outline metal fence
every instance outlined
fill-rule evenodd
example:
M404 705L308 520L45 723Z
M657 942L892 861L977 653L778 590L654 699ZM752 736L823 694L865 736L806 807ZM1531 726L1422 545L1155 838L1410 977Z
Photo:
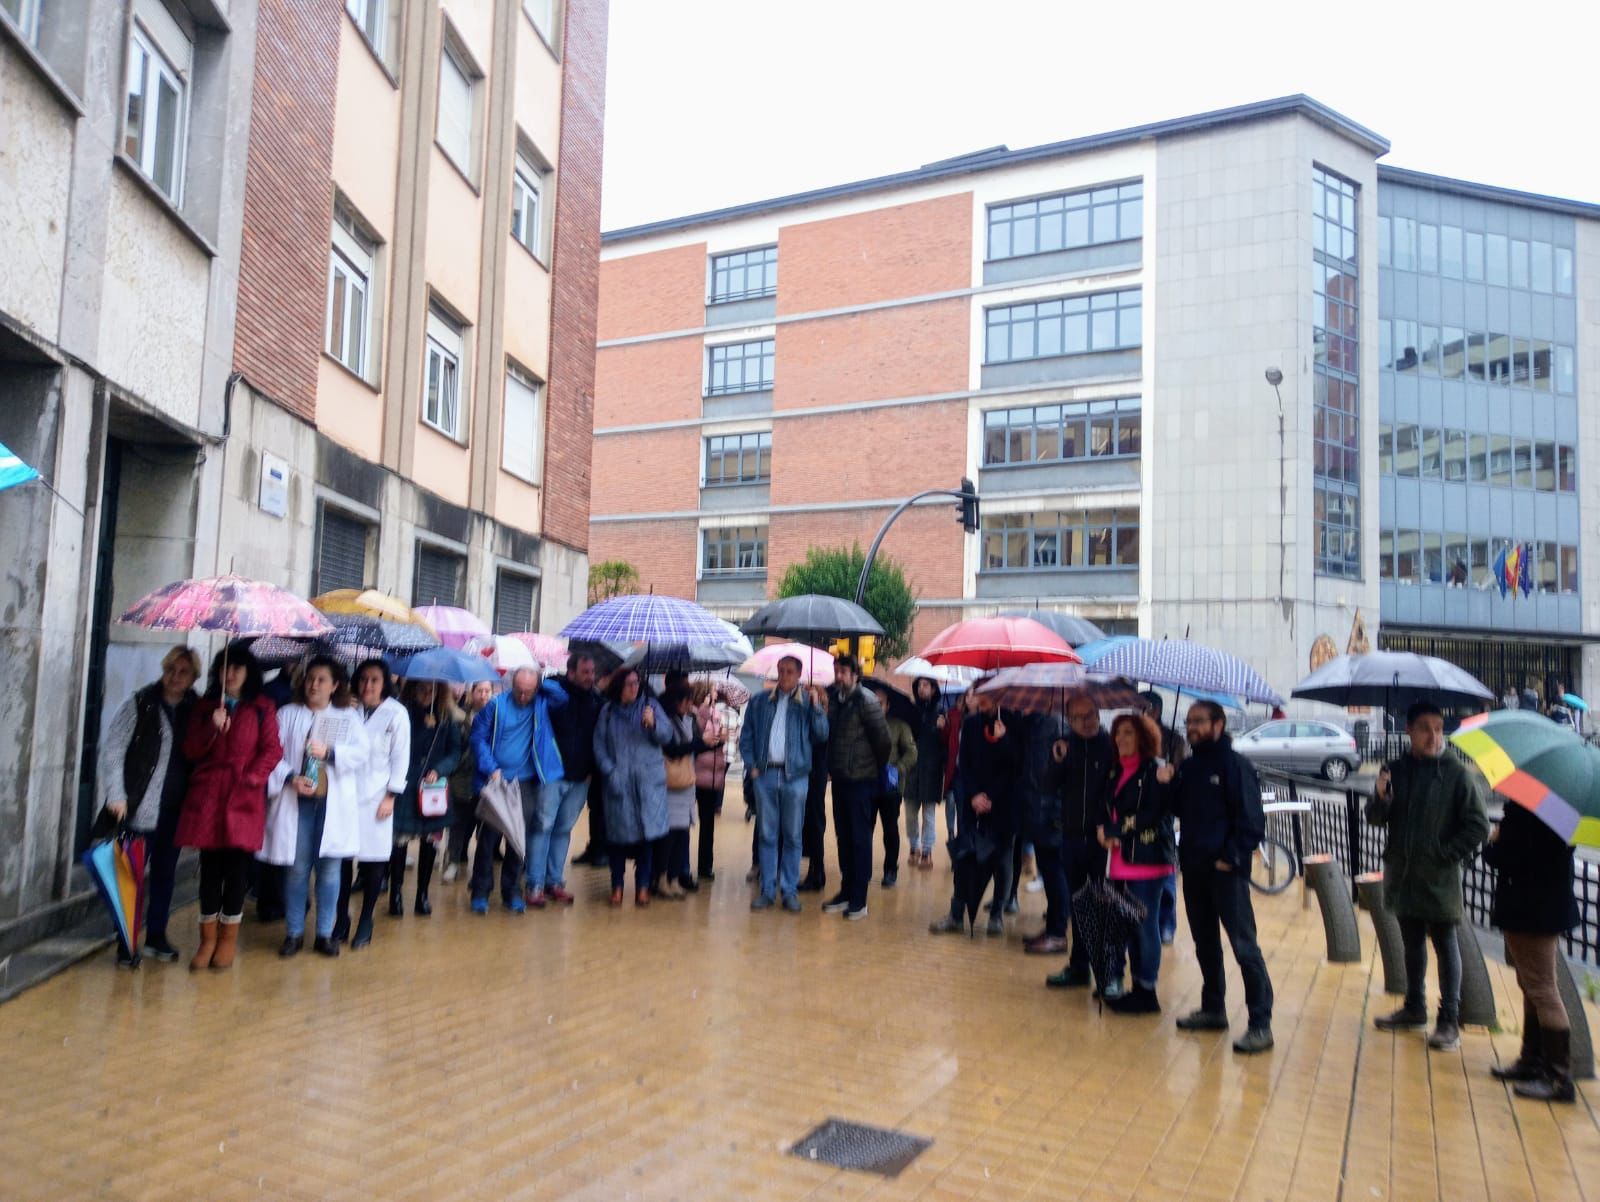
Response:
M1305 814L1277 813L1268 815L1268 832L1293 849L1300 860L1306 855L1330 855L1352 880L1357 874L1381 871L1385 831L1366 822L1363 811L1371 786L1343 787L1266 768L1257 768L1265 791L1270 790L1278 800L1310 803ZM1565 938L1566 954L1575 959L1600 968L1600 864L1581 851L1577 859L1574 884L1581 922ZM1496 874L1477 854L1464 870L1463 890L1466 913L1476 926L1489 928Z

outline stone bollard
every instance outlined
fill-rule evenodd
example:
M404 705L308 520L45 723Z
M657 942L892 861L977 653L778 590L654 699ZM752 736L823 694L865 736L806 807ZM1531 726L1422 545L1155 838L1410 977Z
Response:
M1306 885L1317 896L1324 925L1328 960L1335 963L1352 963L1361 960L1360 936L1350 892L1339 865L1328 855L1306 856L1304 867Z
M1384 903L1383 874L1379 871L1360 875L1355 878L1357 902L1371 917L1383 967L1385 993L1403 995L1406 991L1407 979L1404 961L1403 944L1398 921Z
M1475 929L1470 920L1464 919L1458 923L1457 932L1462 971L1459 1021L1464 1025L1481 1025L1496 1031L1499 1027L1492 986Z

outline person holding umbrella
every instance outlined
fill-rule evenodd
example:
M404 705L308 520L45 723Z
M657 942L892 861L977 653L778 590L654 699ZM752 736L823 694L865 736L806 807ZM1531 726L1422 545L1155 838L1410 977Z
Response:
M389 864L390 912L403 911L403 893L408 843L414 838L418 841L416 894L413 912L419 916L432 915L429 888L439 845L451 823L448 785L439 783L449 778L462 759L461 713L446 685L421 679L407 682L401 697L409 720L409 760L405 786L396 799L394 813L394 845ZM432 787L445 789L444 803L424 813L422 789Z
M801 686L802 663L797 657L787 656L778 662L776 688L751 698L739 738L740 755L753 786L760 815L757 827L760 875L759 893L750 905L753 910L770 909L781 891L783 909L797 913L801 907L798 898L802 830L814 752L827 740L829 727L820 689L813 685L809 695Z
M1388 1031L1426 1028L1425 989L1428 941L1432 941L1439 964L1440 999L1436 1025L1427 1045L1437 1051L1458 1049L1461 965L1456 929L1463 915L1462 869L1490 833L1487 813L1478 787L1461 762L1446 755L1442 713L1434 703L1421 699L1410 706L1406 719L1411 752L1379 769L1374 795L1364 809L1367 821L1388 831L1383 858L1384 903L1398 918L1404 946L1407 992L1403 1007L1374 1021L1378 1029Z
M575 898L565 887L565 873L572 831L590 795L590 779L594 772L593 735L604 699L596 687L596 663L593 655L579 652L568 655L565 674L552 678L568 697L568 704L551 710L550 719L562 765L562 777L541 787L537 821L530 835L526 873L530 904L543 904L544 900L570 906Z
M974 919L991 876L996 880L986 931L989 936L1004 935L1005 874L1020 821L1016 799L1017 779L1023 749L990 695L973 690L967 696L973 710L961 724L955 793L959 829L951 844L954 873L954 887L948 914L929 925L932 934L961 933L966 927L965 919Z
M1144 908L1144 917L1128 948L1133 988L1107 1002L1115 1014L1147 1014L1161 1011L1156 992L1162 949L1160 905L1165 883L1175 873L1176 849L1167 785L1158 780L1162 732L1148 715L1121 714L1114 720L1111 733L1119 758L1113 790L1102 821L1096 825L1099 842L1110 853L1106 875Z
M629 667L616 671L606 692L608 702L597 721L594 739L595 764L604 779L606 828L611 842L608 855L612 887L610 905L622 905L627 858L635 859L635 900L637 907L649 906L652 875L651 845L668 832L666 765L662 750L673 737L670 719L660 703L644 691L639 670Z
M894 711L891 701L898 695L900 704L905 705L910 700L883 681L869 680L868 685L876 695L884 712L890 743L889 758L875 803L877 819L882 825L884 850L884 867L880 886L886 890L897 885L900 845L900 816L904 789L917 760L918 750L916 738L909 724Z
M201 673L197 652L184 644L170 648L161 660L161 679L142 688L117 709L101 745L100 782L103 807L131 831L146 838L148 894L144 951L159 961L175 961L179 954L167 937L178 850L174 837L188 778L188 766L180 750L192 710L199 698L192 688Z
M917 677L913 683L913 701L916 713L915 733L916 758L905 786L907 840L909 845L909 864L921 870L931 869L939 807L945 798L946 716L940 683L928 677Z
M212 662L207 691L190 713L181 753L191 766L174 836L175 845L200 849L199 948L190 963L191 970L228 968L235 958L251 857L262 846L269 779L280 756L280 721L273 704L261 696L262 671L245 646L235 643L218 653Z
M834 817L842 879L842 889L822 907L825 914L844 911L847 920L854 921L867 918L867 892L872 867L872 836L876 816L875 795L891 752L890 738L881 704L875 694L861 687L859 663L852 655L835 658L835 682L826 692L829 723L828 759L834 799Z
M1098 707L1086 693L1074 694L1067 702L1067 734L1052 748L1052 756L1059 766L1057 778L1060 822L1059 856L1065 896L1057 912L1047 908L1045 931L1037 938L1045 947L1058 946L1053 939L1065 936L1071 913L1070 899L1101 869L1101 857L1095 832L1115 778L1116 750L1110 738L1101 725ZM1050 988L1088 987L1092 974L1086 943L1075 930L1068 963L1061 970L1045 979ZM1096 982L1108 1002L1121 995L1120 966L1114 978ZM1041 873L1048 873L1050 854L1040 856ZM1051 877L1046 874L1047 898Z

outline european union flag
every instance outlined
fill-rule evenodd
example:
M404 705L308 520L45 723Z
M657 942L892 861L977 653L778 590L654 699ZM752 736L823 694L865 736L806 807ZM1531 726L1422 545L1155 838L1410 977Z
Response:
M1506 596L1509 585L1507 577L1507 548L1502 546L1494 562L1493 568L1494 578L1498 586L1502 599Z
M1530 596L1533 590L1533 581L1531 568L1532 552L1532 545L1523 545L1520 552L1517 584L1524 597Z

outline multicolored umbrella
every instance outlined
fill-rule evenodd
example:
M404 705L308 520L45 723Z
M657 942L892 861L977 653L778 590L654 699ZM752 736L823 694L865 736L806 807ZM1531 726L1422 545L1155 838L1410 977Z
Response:
M444 646L460 650L471 638L492 638L493 631L473 613L457 607L433 604L414 608L414 612L431 626Z
M1063 638L1031 618L1001 617L984 617L959 622L938 633L921 652L921 658L934 665L958 665L990 671L1044 661L1079 663L1081 658Z
M83 852L80 858L111 916L123 958L137 963L145 876L145 843L141 836L124 834L115 838L96 843Z
M797 643L780 643L766 646L755 652L736 669L742 674L769 680L776 680L778 660L790 656L798 658L802 664L801 679L805 684L832 685L834 678L834 657L827 651Z
M1226 694L1273 705L1282 705L1283 699L1244 659L1186 639L1157 640L1124 636L1079 648L1084 663L1100 674L1117 676L1183 691L1193 689Z
M1538 714L1520 710L1502 710L1468 717L1449 739L1475 762L1495 791L1527 809L1569 843L1600 848L1600 752L1569 729Z
M1145 702L1136 689L1118 678L1087 671L1079 664L1056 662L1031 664L1002 670L978 688L980 693L994 695L998 707L1028 713L1063 714L1072 698L1086 695L1098 709L1144 709Z
M651 594L633 594L611 598L587 609L560 631L561 635L571 640L665 644L707 643L724 645L728 638L726 627L714 614L694 602L671 596Z
M314 654L325 654L352 666L368 658L411 655L440 645L437 639L422 627L358 614L330 613L323 616L334 628L333 633L309 640L272 636L257 639L250 650L263 668L287 665Z
M140 599L118 619L120 623L158 630L179 631L206 630L241 636L279 635L309 638L332 633L333 628L326 618L306 601L274 585L229 574L214 578L183 580L165 586Z

